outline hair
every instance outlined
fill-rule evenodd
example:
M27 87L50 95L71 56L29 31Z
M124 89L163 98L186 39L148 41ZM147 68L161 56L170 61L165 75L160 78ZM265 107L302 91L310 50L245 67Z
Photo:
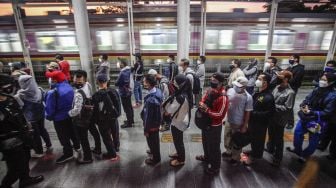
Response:
M174 61L175 60L175 56L172 54L171 53L168 57L172 59Z
M124 65L126 67L128 64L127 60L123 58L119 58L120 63Z
M329 60L329 62L328 60L326 64L332 64L333 67L336 67L336 61L334 60Z
M264 73L259 74L263 76L263 80L266 81L268 86L269 86L272 78L270 75L270 74L263 72Z
M206 61L206 57L204 56L199 56L200 60L204 63Z
M273 62L271 63L277 64L277 58L270 56L272 57L268 57L268 59L269 59Z
M144 77L146 81L147 82L148 82L150 86L154 87L157 83L156 79L154 75L146 74Z
M300 56L298 54L294 54L291 56L295 59L298 59L298 63L300 60Z
M279 73L285 77L283 78L287 78L288 80L292 79L293 74L291 74L293 73L287 70L283 70L283 71Z
M241 61L237 59L234 59L232 60L234 64L236 64L239 68L241 65Z
M56 54L55 57L55 59L64 60L64 57L60 54Z
M189 66L190 62L188 59L184 58L180 60L182 61L180 62L183 62L184 67L185 66Z
M84 70L77 70L77 72L76 70L74 74L76 78L79 78L84 77L84 79L87 79L87 72Z
M108 61L108 57L107 54L101 54L100 57L101 55L102 59L106 61L107 59Z

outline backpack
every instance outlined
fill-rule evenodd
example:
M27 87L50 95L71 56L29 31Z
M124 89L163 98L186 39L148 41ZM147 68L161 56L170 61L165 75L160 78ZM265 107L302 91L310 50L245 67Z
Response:
M103 99L103 100L98 103L98 119L100 122L103 121L108 121L111 119L117 119L120 115L121 113L120 98L118 94L116 95L117 92L114 90L109 90L104 93L106 94ZM113 103L113 100L110 95L110 94L114 95L113 97L115 101Z
M189 74L191 74L193 77L193 87L192 85L193 89L193 94L199 94L201 90L201 86L199 77L194 73L190 73L191 72L187 73L186 72L186 76Z
M177 66L174 62L170 63L170 68L169 66L170 72L172 75L170 75L170 81L174 81L175 76L178 75L178 66Z
M82 95L83 99L82 108L80 114L74 118L75 122L76 120L78 124L76 125L89 125L91 118L93 114L93 106L92 99L87 97L84 91L80 89L77 91Z

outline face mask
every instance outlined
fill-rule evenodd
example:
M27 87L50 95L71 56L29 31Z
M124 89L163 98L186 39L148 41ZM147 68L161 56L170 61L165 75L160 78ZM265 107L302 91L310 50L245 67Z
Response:
M216 89L218 87L218 83L216 82L211 81L210 83L210 87L214 89Z
M257 88L261 88L263 83L261 82L263 81L257 80L255 83L255 84Z
M334 72L334 67L325 66L327 67L324 68L324 72L329 73L327 72L332 72L330 73Z
M231 65L229 66L230 70L233 70L235 67L235 65Z
M120 62L117 62L117 68L120 69Z
M292 65L294 64L294 60L289 60L289 64Z
M197 60L197 64L200 65L201 63L201 61L199 60Z
M328 87L328 82L323 80L320 80L319 82L319 86L320 88L324 88Z
M98 59L100 63L104 61L100 58Z
M79 84L75 83L74 86L76 89L80 89L85 85L81 83Z
M236 93L242 93L243 91L243 89L238 87L234 85L234 87L233 87Z
M165 61L168 63L172 62L171 61L169 58Z

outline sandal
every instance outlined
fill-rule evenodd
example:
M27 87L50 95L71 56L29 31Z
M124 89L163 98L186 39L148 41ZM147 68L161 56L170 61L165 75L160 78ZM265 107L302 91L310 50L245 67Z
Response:
M200 156L196 156L195 159L199 161L206 162L207 160L204 155L198 155Z
M182 166L186 163L185 162L181 162L176 159L175 159L171 161L170 164L171 166L176 167Z
M174 154L169 154L169 157L174 159L178 158L178 154L176 153L172 153Z

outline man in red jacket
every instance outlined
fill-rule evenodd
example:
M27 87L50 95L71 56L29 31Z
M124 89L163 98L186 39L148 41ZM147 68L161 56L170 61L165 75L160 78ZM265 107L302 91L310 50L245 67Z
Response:
M228 107L228 101L223 84L225 78L223 73L219 72L212 75L210 84L211 88L203 97L200 103L200 109L208 114L212 120L212 122L205 131L205 129L202 130L202 139L203 143L204 155L198 156L197 155L196 159L210 164L210 166L204 171L208 174L213 175L218 173L220 168L221 160L221 154L220 147L222 127L222 122L226 114Z
M70 65L68 61L64 60L64 57L60 54L56 54L55 59L56 61L59 65L60 69L65 75L67 80L69 81L71 80L70 69Z

